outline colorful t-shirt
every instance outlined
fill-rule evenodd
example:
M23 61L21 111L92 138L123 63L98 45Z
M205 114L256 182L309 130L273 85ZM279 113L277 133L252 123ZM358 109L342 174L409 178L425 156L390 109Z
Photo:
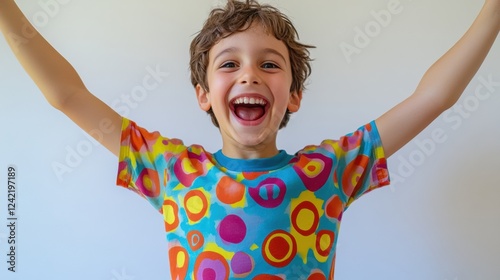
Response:
M172 279L285 279L333 279L337 238L343 213L354 200L373 189L389 184L386 161L375 122L370 123L337 140L326 140L317 146L309 145L292 156L283 151L271 158L253 159L232 159L223 155L221 151L211 154L198 145L185 146L181 140L162 137L158 132L149 132L127 119L123 120L117 184L129 188L148 200L163 216L165 226Z

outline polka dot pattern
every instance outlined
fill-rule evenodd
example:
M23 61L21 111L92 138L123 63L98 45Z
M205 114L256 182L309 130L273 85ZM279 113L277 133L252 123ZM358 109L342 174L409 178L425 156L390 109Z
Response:
M187 240L190 247L192 251L196 251L203 247L204 243L204 238L203 233L197 230L191 230L187 235Z
M176 230L179 225L179 217L178 219L179 208L175 201L171 199L166 199L163 204L163 209L165 228L167 232L170 232Z
M221 222L218 229L219 234L223 241L230 243L237 244L242 242L245 237L247 229L245 224L243 220L239 216L235 215L227 215Z
M297 251L297 245L294 237L289 233L285 231L281 230L277 230L269 234L264 241L262 248L262 254L265 260L270 264L275 267L283 267L289 264L295 256Z
M267 178L260 183L257 187L249 189L249 194L255 201L257 203L263 207L268 208L275 208L279 206L283 202L286 192L286 186L284 182L278 178Z
M189 255L186 249L180 246L174 246L169 249L170 268L171 272L172 279L185 279L187 275L188 268L190 259L189 260Z
M229 266L227 262L223 256L215 252L208 252L203 252L197 257L194 268L194 279L205 280L225 280L229 279Z
M168 254L172 279L222 280L243 278L257 280L272 280L295 279L322 280L333 279L338 231L346 207L363 194L389 183L387 166L374 121L337 140L326 140L317 146L308 146L293 155L282 152L277 156L256 161L228 159L220 152L211 155L198 145L186 146L180 140L163 137L156 132L148 132L131 121L124 119L121 138L122 146L118 168L117 184L128 188L148 200L163 215L169 249ZM262 168L268 166L272 166L268 171Z
M209 204L207 195L201 190L192 190L187 193L184 198L184 207L187 216L190 221L194 223L199 222L202 218L206 216L208 212Z
M146 196L149 197L155 197L159 195L161 190L159 181L158 172L155 170L148 168L144 168L139 175L137 180L136 181L136 185L140 192Z
M216 187L216 196L222 203L232 205L244 200L245 196L246 189L244 185L231 179L231 178L227 176L223 176L217 184Z
M237 278L243 278L248 276L253 270L255 266L255 263L253 259L249 254L242 252L236 252L231 260L231 269Z

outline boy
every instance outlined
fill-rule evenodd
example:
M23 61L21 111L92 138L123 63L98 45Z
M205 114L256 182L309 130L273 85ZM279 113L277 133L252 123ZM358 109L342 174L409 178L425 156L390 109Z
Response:
M293 26L275 9L252 2L242 3L230 1L225 9L213 11L204 28L193 42L191 53L192 80L200 107L211 114L222 135L223 145L221 151L211 154L199 146L185 147L179 140L164 138L155 133L149 133L132 122L121 117L87 91L73 69L39 36L16 53L20 60L52 105L61 110L88 132L103 122L123 128L96 139L120 158L118 183L135 191L146 198L164 215L168 241L172 278L221 279L244 277L255 279L333 279L336 239L343 211L358 196L389 183L385 160L412 138L442 112L454 103L479 67L498 34L500 0L489 0L465 37L429 70L412 96L376 120L337 141L327 140L318 146L310 146L290 156L276 147L277 130L286 124L288 114L298 111L302 97L303 83L309 72L307 46L296 42ZM19 28L21 16L12 1L7 1L0 15L0 25L4 35ZM315 268L302 275L295 274L293 268L303 265ZM49 66L45 61L46 57L52 58Z

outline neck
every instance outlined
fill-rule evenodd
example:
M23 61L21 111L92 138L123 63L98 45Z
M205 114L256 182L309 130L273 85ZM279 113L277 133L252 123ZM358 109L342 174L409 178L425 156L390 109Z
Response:
M230 158L246 159L269 158L274 156L280 153L275 144L273 145L262 145L249 147L240 145L236 146L230 145L223 145L222 149L222 153L226 156Z

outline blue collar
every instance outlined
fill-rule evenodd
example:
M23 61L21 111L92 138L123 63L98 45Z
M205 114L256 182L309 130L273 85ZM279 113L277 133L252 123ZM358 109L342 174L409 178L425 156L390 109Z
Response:
M230 158L224 155L221 150L220 150L213 154L213 155L217 163L221 166L231 171L240 172L259 172L275 170L283 167L289 163L293 156L288 154L284 150L280 150L278 154L272 157L268 158L246 159Z

